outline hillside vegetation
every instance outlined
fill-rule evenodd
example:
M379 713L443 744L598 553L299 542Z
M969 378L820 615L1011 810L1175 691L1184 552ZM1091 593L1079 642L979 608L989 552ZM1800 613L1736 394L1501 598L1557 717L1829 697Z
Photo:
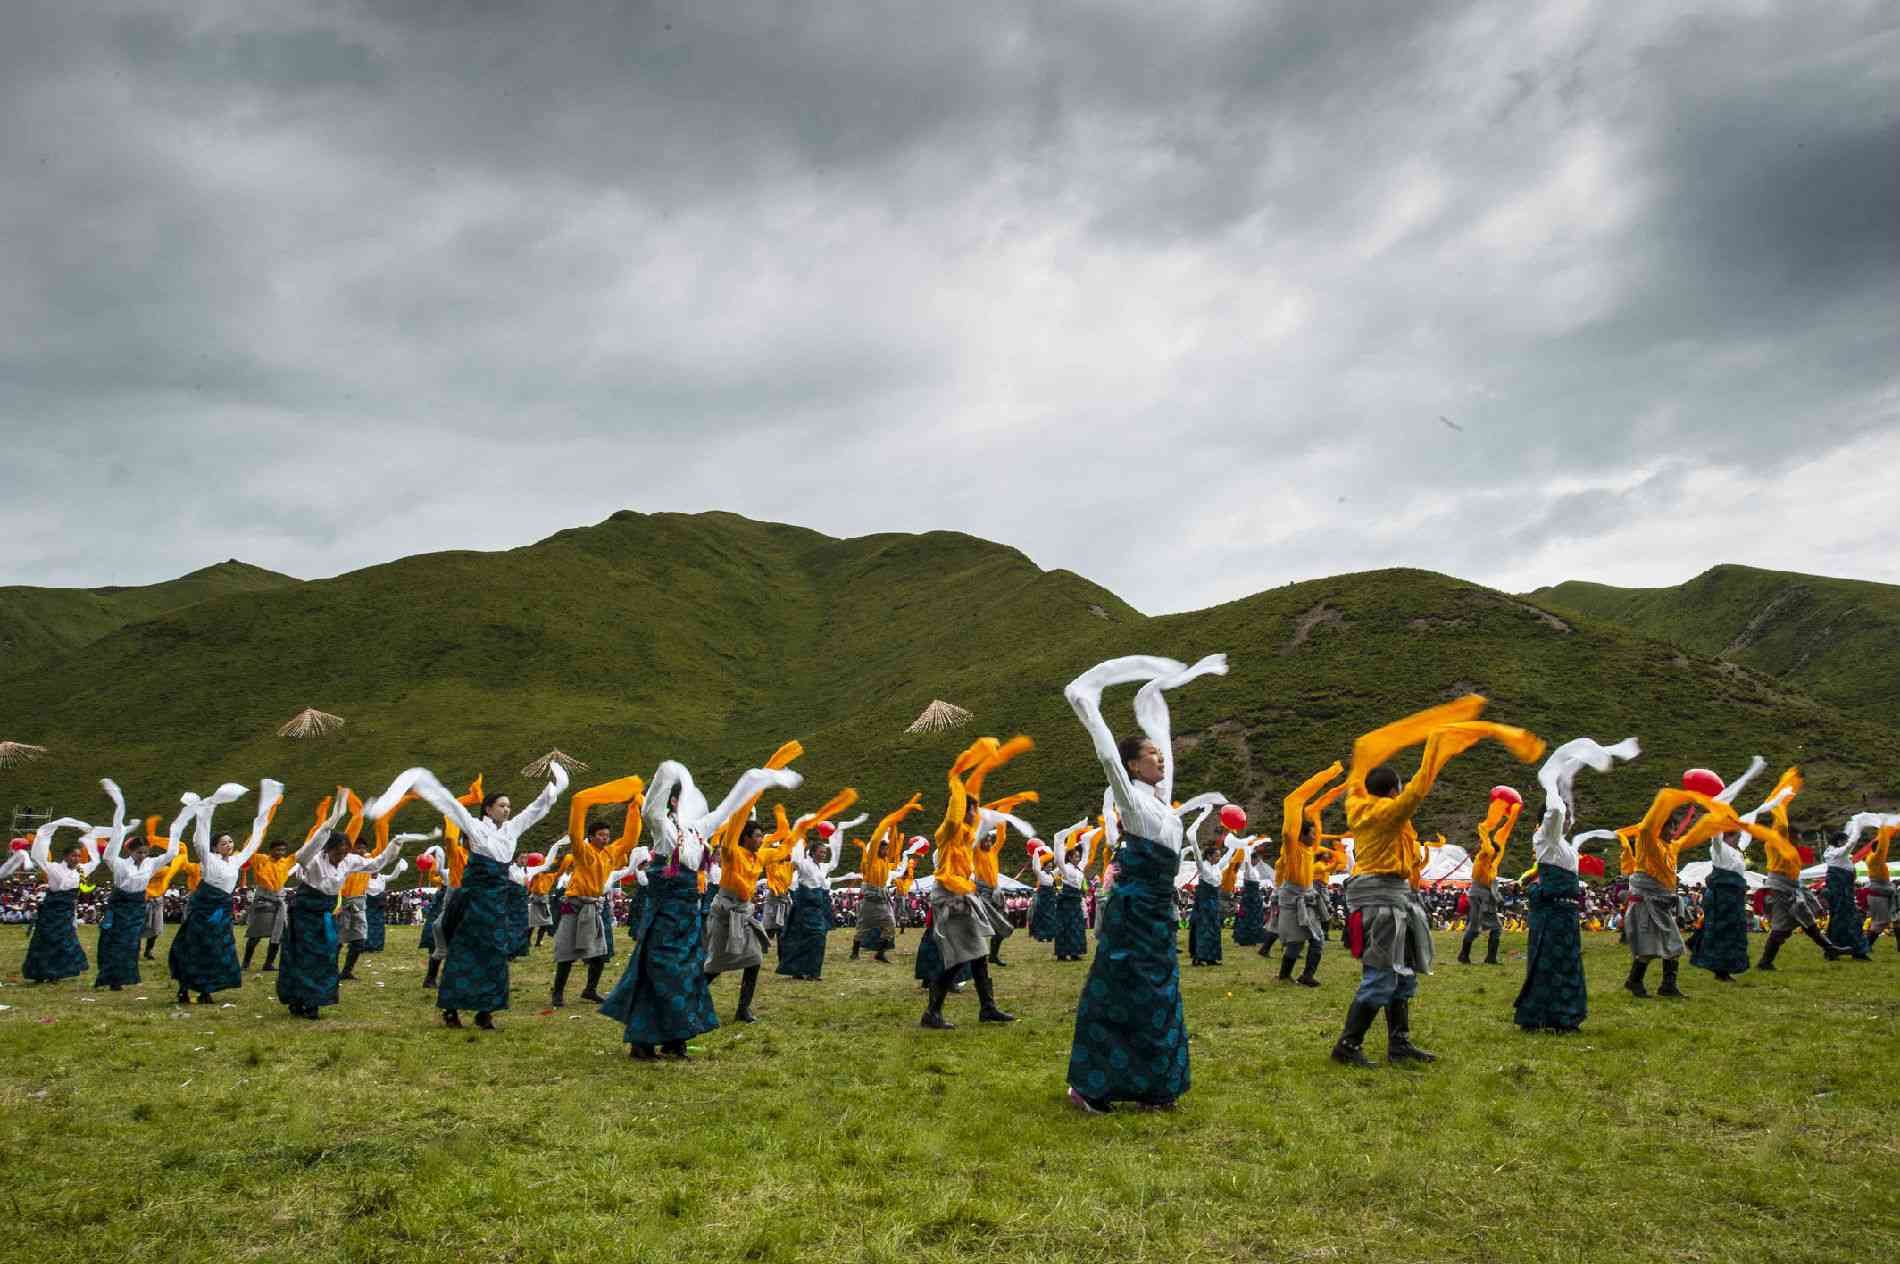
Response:
M1900 801L1900 734L1871 719L1846 715L1756 671L1688 653L1603 621L1565 616L1457 579L1411 569L1354 574L1283 587L1204 611L1151 618L1073 573L1041 570L1019 551L960 534L880 535L848 540L723 514L621 514L508 552L419 555L331 579L216 597L131 623L1 683L7 736L52 748L43 762L0 774L0 803L36 802L89 818L103 810L95 779L115 775L141 810L162 811L181 791L274 774L290 784L282 832L300 829L317 797L340 781L371 792L412 762L459 781L479 771L521 800L534 789L516 770L553 746L591 763L580 784L682 758L716 799L736 774L794 735L808 747L797 808L853 783L874 813L916 790L940 812L944 767L973 734L1028 732L1039 748L999 776L993 789L1038 788L1043 803L1025 813L1047 831L1100 808L1102 778L1060 688L1081 669L1117 653L1230 654L1232 675L1198 682L1173 697L1182 794L1218 787L1267 825L1287 787L1348 750L1357 734L1402 713L1472 690L1492 697L1491 718L1527 725L1550 738L1641 736L1648 753L1635 767L1583 783L1581 807L1591 825L1622 824L1638 815L1655 787L1697 763L1733 772L1753 753L1807 768L1799 824L1825 825L1862 806ZM1420 823L1466 843L1494 782L1532 787L1533 772L1483 747L1453 765ZM276 738L275 726L306 705L347 717L341 736L305 742ZM970 708L976 722L961 732L911 737L903 729L935 697ZM1129 690L1111 696L1111 723L1132 727ZM1528 864L1528 827L1514 846Z
M1539 590L1529 598L1551 608L1616 623L1679 646L1692 653L1732 662L1772 676L1840 709L1891 726L1900 712L1900 586L1723 564L1671 588L1631 589L1574 581Z

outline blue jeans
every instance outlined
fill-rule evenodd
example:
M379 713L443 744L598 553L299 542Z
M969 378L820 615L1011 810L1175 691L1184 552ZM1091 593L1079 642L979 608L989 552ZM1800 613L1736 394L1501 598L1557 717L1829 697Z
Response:
M1395 1000L1409 1000L1417 991L1417 977L1415 973L1401 975L1394 968L1362 966L1362 980L1354 999L1354 1003L1382 1007Z

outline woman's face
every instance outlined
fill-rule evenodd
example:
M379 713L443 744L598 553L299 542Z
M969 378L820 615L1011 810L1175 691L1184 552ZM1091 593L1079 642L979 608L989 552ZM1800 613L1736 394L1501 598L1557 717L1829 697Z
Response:
M505 824L511 816L512 812L511 800L506 796L501 796L492 803L487 810L486 817L496 825Z
M348 853L349 848L347 842L339 841L327 845L324 851L324 855L331 865L338 865Z
M68 867L76 868L83 864L86 853L82 847L75 845L65 853L64 862Z
M214 842L214 852L221 857L229 857L235 850L234 840L229 834L220 834Z
M1127 762L1128 771L1133 779L1151 785L1158 785L1164 771L1162 757L1152 741L1144 741L1134 759Z

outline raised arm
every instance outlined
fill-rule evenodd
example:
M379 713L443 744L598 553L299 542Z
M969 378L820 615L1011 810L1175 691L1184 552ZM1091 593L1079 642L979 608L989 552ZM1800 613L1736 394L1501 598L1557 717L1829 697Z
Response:
M458 798L450 791L427 768L413 767L399 774L389 787L365 807L365 816L372 821L379 820L391 813L407 794L412 792L435 808L445 819L472 836L479 836L481 826ZM339 809L347 808L347 793L340 788L338 796ZM342 811L336 810L336 819L341 819ZM565 785L565 770L560 775Z
M1282 843L1297 842L1303 830L1306 808L1309 801L1325 787L1341 775L1345 767L1338 760L1328 767L1313 775L1283 799Z
M442 830L439 827L427 833L407 833L398 835L386 845L379 855L378 871L386 871L392 877L407 867L407 862L401 859L401 852L404 846L410 843L427 841L441 837Z
M1085 672L1065 687L1064 696L1084 728L1107 778L1110 791L1124 807L1133 801L1134 787L1120 758L1117 741L1101 713L1101 698L1107 688L1125 684L1144 683L1185 671L1185 665L1175 660L1151 656L1127 656L1104 662Z
M62 817L42 825L36 831L29 851L34 863L43 871L48 871L51 864L50 843L57 831L63 828L74 828L84 831L90 831L90 824L74 818Z
M1226 655L1217 653L1206 657L1179 671L1151 680L1137 692L1134 707L1138 726L1161 754L1163 765L1163 776L1155 789L1164 802L1172 799L1175 770L1171 739L1171 721L1165 693L1204 675L1226 675L1228 670Z
M302 867L312 864L323 849L325 842L341 820L348 809L348 790L339 786L334 798L328 801L331 805L328 815L314 826L307 836L304 844L295 855L297 866Z
M556 858L561 849L570 842L569 837L563 836L555 841L544 855L541 864L525 868L526 876L531 880L539 876L557 864Z
M232 857L233 863L240 868L251 859L258 849L283 798L284 785L279 781L265 777L260 784L260 798L250 834L244 847Z
M124 840L128 831L124 798L119 786L111 778L103 778L101 784L113 804L114 810L105 855L108 864L115 866L119 861Z
M569 775L564 767L557 762L549 766L549 782L527 808L512 816L499 832L512 844L517 843L524 833L545 818L569 784Z

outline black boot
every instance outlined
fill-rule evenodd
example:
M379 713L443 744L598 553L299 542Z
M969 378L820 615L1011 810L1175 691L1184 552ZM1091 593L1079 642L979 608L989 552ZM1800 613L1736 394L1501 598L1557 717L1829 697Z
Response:
M155 946L158 941L157 937L151 937L146 939L143 954L144 960L155 960L154 953Z
M887 964L892 964L891 960L888 955L888 949L880 948L874 954L874 961Z
M433 988L437 986L441 963L440 961L432 957L429 962L425 978L422 984L423 988Z
M744 1023L753 1023L759 1021L751 1008L751 1004L754 997L760 970L758 966L746 967L742 974L741 988L735 1020Z
M276 963L280 946L276 943L271 943L268 948L266 958L260 972L276 972Z
M663 1044L660 1048L661 1055L665 1058L677 1061L687 1061L691 1060L684 1040L676 1040Z
M1476 931L1468 931L1463 938L1457 960L1459 964L1468 965L1473 964L1470 955L1476 936Z
M497 1030L490 1011L479 1011L475 1017L475 1024L477 1028L490 1031Z
M605 959L594 959L587 962L587 978L586 985L581 995L581 999L598 1004L605 1001L598 991L598 985L605 963Z
M948 992L951 975L950 971L941 971L929 985L929 998L926 1009L920 1021L922 1027L941 1030L953 1029L954 1025L942 1016L942 1006Z
M1000 953L1001 937L992 938L990 952L988 958L988 964L992 964L1000 968L1007 968L1007 963L1001 960Z
M1300 945L1294 944L1288 944L1283 951L1278 975L1280 982L1290 982L1300 954ZM1308 951L1312 950L1309 940Z
M1402 1061L1430 1063L1437 1061L1436 1056L1414 1045L1409 1038L1409 999L1391 1001L1386 1008L1388 1033L1387 1065Z
M1645 959L1636 959L1633 963L1628 977L1624 986L1634 997L1647 999L1650 995L1643 983L1649 962Z
M1662 964L1663 980L1657 992L1657 996L1674 999L1686 999L1685 994L1679 990L1677 982L1678 971L1680 963L1678 959L1664 959Z
M1812 926L1807 926L1802 928L1807 937L1822 949L1828 961L1834 961L1848 955L1848 951L1837 947L1816 928Z
M565 1007L565 988L572 970L573 962L557 962L555 969L555 973L551 996L551 1006L555 1008Z
M251 966L259 940L251 939L247 941L241 968L248 970Z
M858 938L854 938L849 955L851 960L856 960L860 958L861 942Z
M1786 936L1771 933L1765 944L1761 957L1755 967L1759 971L1775 971L1774 960L1785 940Z
M1263 957L1269 956L1272 949L1278 939L1277 933L1267 932L1264 937L1258 953Z
M1496 966L1501 964L1499 960L1499 952L1501 936L1501 932L1494 930L1488 933L1487 952L1484 964Z
M1315 989L1320 986L1316 976L1322 955L1321 945L1317 942L1311 942L1307 948L1304 968L1297 981L1300 985Z
M1015 1015L997 1008L994 998L993 985L988 968L989 962L979 961L972 963L972 973L976 986L980 1004L979 1021L986 1023L1007 1023L1016 1021Z
M462 1025L458 1011L454 1009L446 1009L442 1011L443 1020L446 1026L459 1029Z
M1362 1047L1364 1037L1380 1007L1354 1001L1349 1007L1342 1032L1330 1054L1332 1060L1348 1066L1369 1069L1374 1065L1364 1057Z
M181 984L178 990L176 1001L177 1004L184 1005L189 1004L191 1000L188 987Z
M355 980L354 967L362 954L362 946L357 943L353 943L348 946L345 965L338 978L345 980Z

